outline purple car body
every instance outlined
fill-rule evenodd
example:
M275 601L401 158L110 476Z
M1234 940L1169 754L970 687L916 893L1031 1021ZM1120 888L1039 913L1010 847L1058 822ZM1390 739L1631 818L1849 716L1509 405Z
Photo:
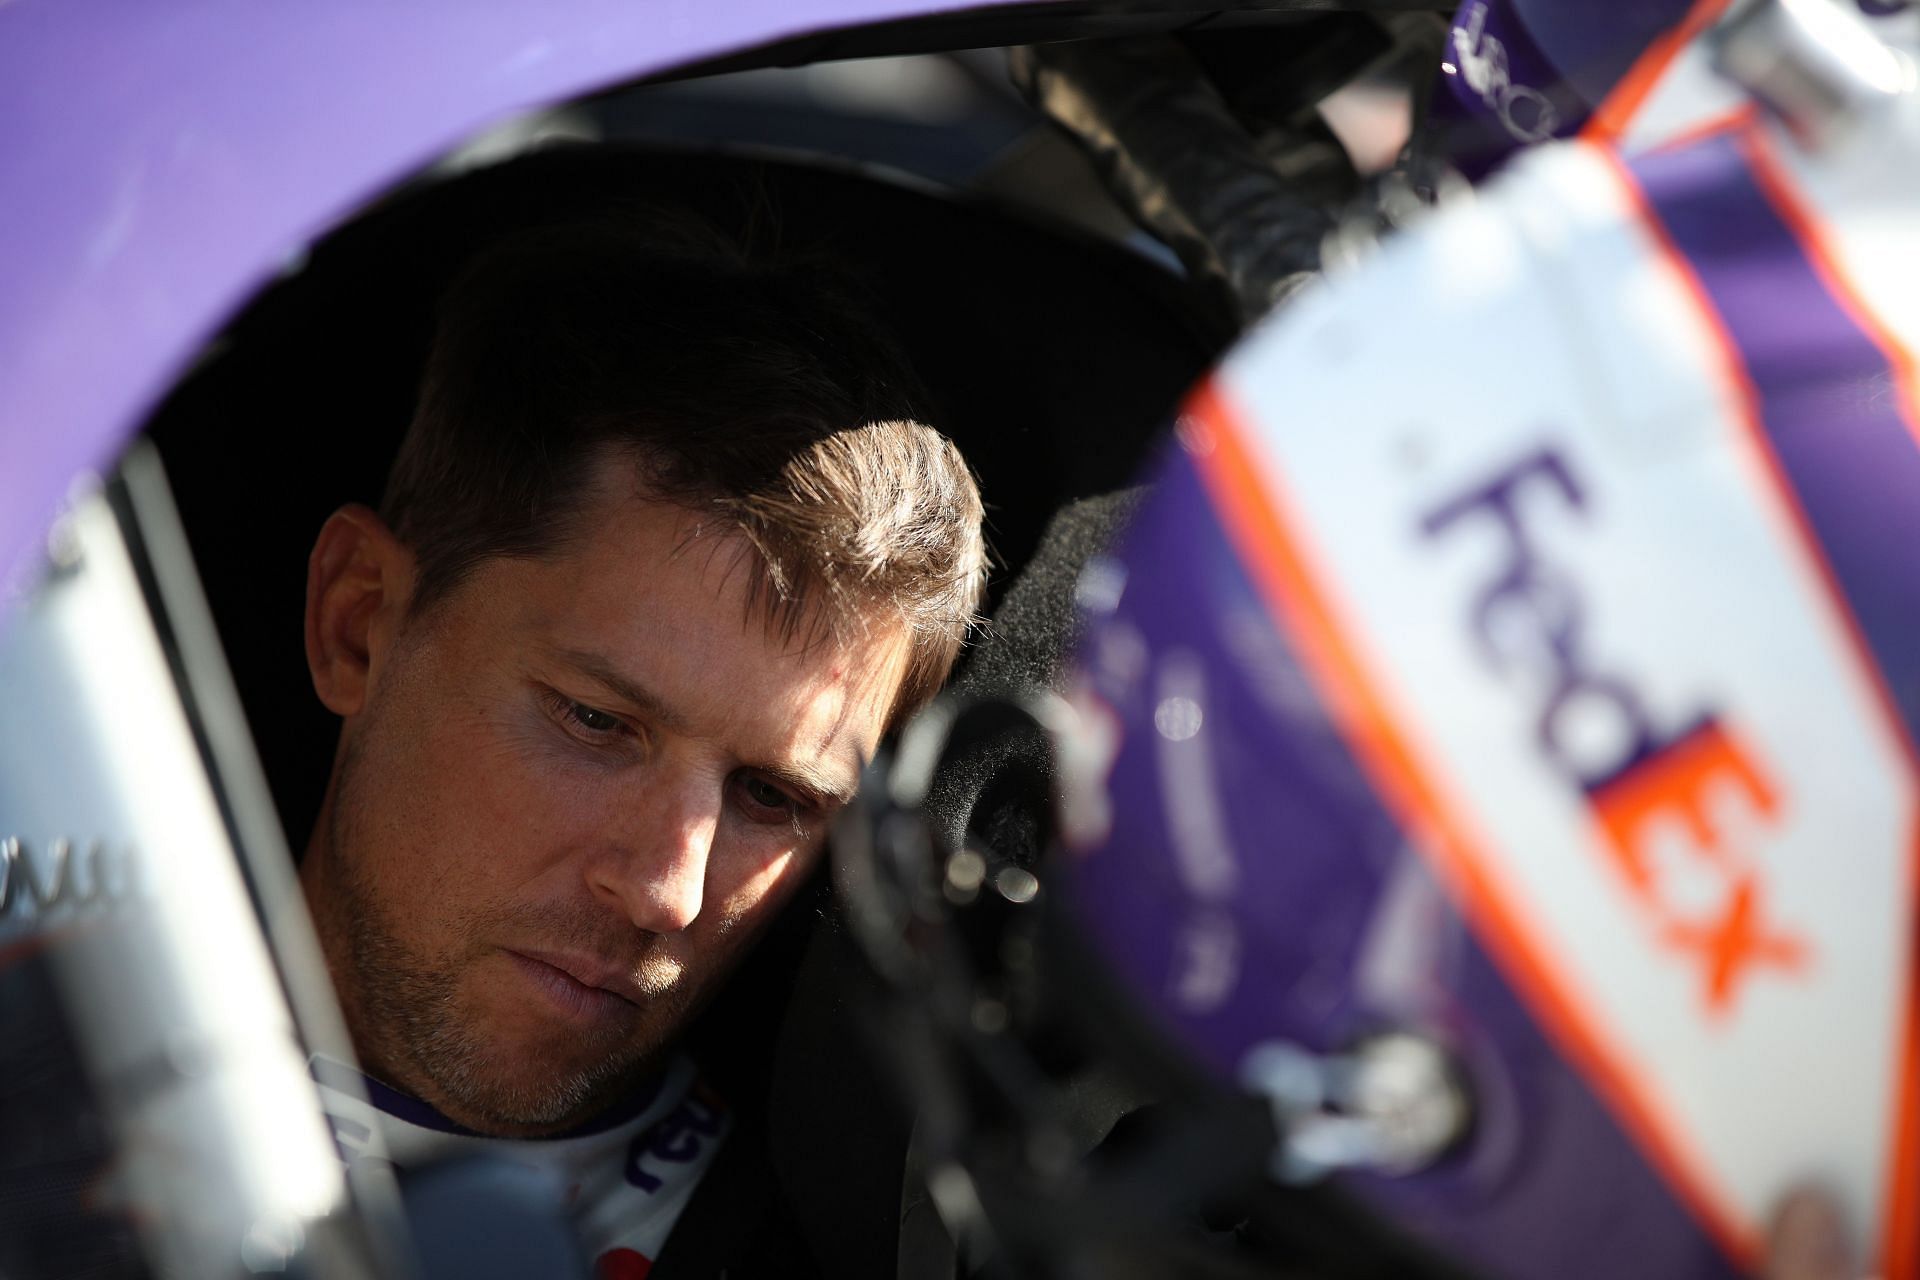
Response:
M660 0L642 6L617 0L433 0L397 7L356 3L284 7L209 0L157 5L18 0L0 7L0 118L8 121L9 143L0 150L0 197L7 233L0 247L0 572L16 568L79 473L106 466L206 340L291 258L366 201L489 124L649 73L810 32L955 10L950 0Z

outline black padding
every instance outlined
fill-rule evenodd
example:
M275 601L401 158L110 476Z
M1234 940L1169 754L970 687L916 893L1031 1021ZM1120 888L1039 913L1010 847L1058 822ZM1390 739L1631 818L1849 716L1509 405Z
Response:
M1096 555L1114 548L1140 503L1140 490L1127 489L1072 501L1054 515L1032 556L1005 592L989 626L969 647L965 664L952 685L958 692L985 696L1021 683L1055 689L1075 639L1076 593L1085 564Z
M1126 490L1072 502L1057 514L1025 567L1006 592L992 620L971 649L950 690L962 696L985 698L1013 695L1025 689L1058 689L1076 636L1076 588L1088 559L1115 544L1138 503L1138 491ZM1030 866L1043 849L1053 787L1047 751L1033 734L998 735L955 743L935 781L926 807L949 847L957 847L968 834L1002 854Z

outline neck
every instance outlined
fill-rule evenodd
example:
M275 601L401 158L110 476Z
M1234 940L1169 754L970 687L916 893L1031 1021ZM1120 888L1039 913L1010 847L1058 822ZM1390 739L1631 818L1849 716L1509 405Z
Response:
M392 1081L393 1075L379 1059L377 1048L364 1033L365 1026L353 981L347 951L347 932L340 918L338 896L332 891L333 878L339 874L333 843L334 786L330 783L298 867L298 878L325 965L359 1068L373 1076Z

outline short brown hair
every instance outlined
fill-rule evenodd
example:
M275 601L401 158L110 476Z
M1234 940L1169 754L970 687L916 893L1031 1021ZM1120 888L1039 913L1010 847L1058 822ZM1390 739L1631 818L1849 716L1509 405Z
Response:
M708 227L681 216L631 209L516 233L480 253L447 289L413 421L389 477L381 514L417 557L414 612L431 609L487 557L547 555L568 537L590 469L609 448L630 452L647 493L717 515L751 545L762 568L753 597L785 636L823 621L835 628L886 609L910 626L914 647L893 719L923 706L943 682L980 607L986 570L981 500L973 477L954 445L925 422L925 397L905 359L839 276L823 264L764 263Z

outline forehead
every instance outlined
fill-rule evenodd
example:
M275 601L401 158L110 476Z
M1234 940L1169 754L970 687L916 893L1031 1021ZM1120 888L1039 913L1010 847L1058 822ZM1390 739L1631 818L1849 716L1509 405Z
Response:
M763 558L734 521L718 509L661 498L647 486L644 463L610 448L596 460L568 537L548 560L561 578L587 597L627 595L637 607L645 596L681 607L635 620L643 625L671 629L681 623L698 625L705 633L726 609L711 610L708 604L729 605L742 631L763 633L771 656L786 661L816 656L822 646L860 653L892 631L880 610L840 616L812 594L796 613L787 595L776 588Z
M766 751L848 751L867 758L876 744L904 675L910 645L905 625L884 617L856 617L834 627L805 616L789 629L768 613L774 599L752 545L723 517L648 496L631 468L604 461L582 501L571 537L541 559L499 561L482 568L475 583L484 622L514 649L553 657L590 655L669 705L692 733Z

